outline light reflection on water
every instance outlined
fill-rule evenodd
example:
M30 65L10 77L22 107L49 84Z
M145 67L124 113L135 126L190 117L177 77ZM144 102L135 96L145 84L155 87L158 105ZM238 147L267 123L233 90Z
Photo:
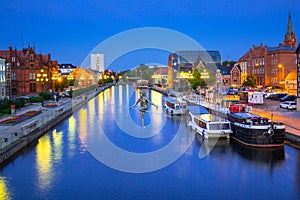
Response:
M186 137L182 137L178 143L178 150L183 149L192 141L192 145L182 157L172 164L163 169L151 173L137 174L123 173L110 168L102 164L90 155L82 145L89 134L96 134L89 128L97 120L112 132L107 133L110 140L122 148L139 152L161 148L173 138L175 133L173 128L178 126L183 120L179 117L166 117L166 125L163 129L162 134L158 134L151 138L141 139L136 139L120 132L113 122L112 114L117 111L121 115L124 110L116 106L122 104L132 97L132 88L127 85L115 87L102 93L73 115L40 138L35 146L21 154L14 160L2 167L0 173L0 199L10 198L17 199L97 199L101 198L106 199L199 199L300 199L299 189L300 185L300 151L286 145L284 149L276 150L251 149L229 140L204 140L189 129L186 130ZM149 120L156 124L160 124L164 116L157 116L155 108L148 113ZM153 102L160 105L162 96L153 91L149 93ZM199 152L209 150L215 144L210 152L204 157L199 158ZM81 135L79 140L77 128Z
M7 200L8 200L12 199L9 191L7 187L5 178L0 176L0 199Z
M53 162L53 156L52 149L50 140L50 136L48 134L39 139L36 149L36 167L38 175L38 186L42 192L43 190L50 188L48 187L52 184L54 173L52 168Z

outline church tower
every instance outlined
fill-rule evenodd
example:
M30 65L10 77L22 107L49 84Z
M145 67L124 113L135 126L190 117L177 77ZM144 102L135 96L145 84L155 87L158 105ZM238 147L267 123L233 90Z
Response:
M296 47L296 36L293 30L291 15L290 11L289 13L288 20L287 32L286 30L284 41L284 45L286 46L289 46Z

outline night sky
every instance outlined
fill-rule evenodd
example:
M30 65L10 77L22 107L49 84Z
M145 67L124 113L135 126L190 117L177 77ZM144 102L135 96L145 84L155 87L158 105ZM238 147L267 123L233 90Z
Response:
M219 50L222 55L222 60L237 60L254 45L266 44L270 46L275 46L282 42L287 28L288 12L291 11L294 30L299 44L300 38L300 8L298 0L226 0L222 1L216 0L189 0L185 1L173 0L148 1L144 0L111 0L107 1L97 0L53 0L49 1L31 0L1 0L0 33L0 49L6 49L11 46L21 49L23 40L23 46L34 45L38 53L51 53L51 58L56 60L60 63L72 63L76 65L81 65L86 56L100 43L118 33L136 28L151 27L164 28L180 32L192 38L208 50ZM162 54L155 59L142 61L148 56L141 57L137 63L155 62L167 65L167 54ZM126 63L126 66L131 66L129 60L133 60L132 55L130 59L122 58L122 63Z

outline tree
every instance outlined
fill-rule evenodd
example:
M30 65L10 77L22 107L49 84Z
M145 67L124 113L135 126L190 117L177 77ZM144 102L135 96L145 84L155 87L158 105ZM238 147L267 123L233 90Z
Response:
M245 81L243 82L243 86L246 87L250 87L254 88L256 85L256 80L255 76L251 75L247 76Z
M199 70L195 68L193 72L193 78L189 79L189 81L191 85L191 86L194 90L198 88L196 87L205 87L206 85L206 83L204 79L200 77L202 76L201 75L199 71L197 71Z

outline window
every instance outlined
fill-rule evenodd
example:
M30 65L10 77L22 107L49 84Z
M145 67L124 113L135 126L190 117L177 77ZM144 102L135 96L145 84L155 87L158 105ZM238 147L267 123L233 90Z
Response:
M36 84L34 83L30 83L30 92L36 92Z
M12 80L16 80L16 72L12 72Z
M36 78L36 74L34 73L30 73L29 76L30 76L29 79L31 80L35 80Z
M15 62L15 57L12 57L12 62Z
M30 54L30 61L33 61L33 54Z

